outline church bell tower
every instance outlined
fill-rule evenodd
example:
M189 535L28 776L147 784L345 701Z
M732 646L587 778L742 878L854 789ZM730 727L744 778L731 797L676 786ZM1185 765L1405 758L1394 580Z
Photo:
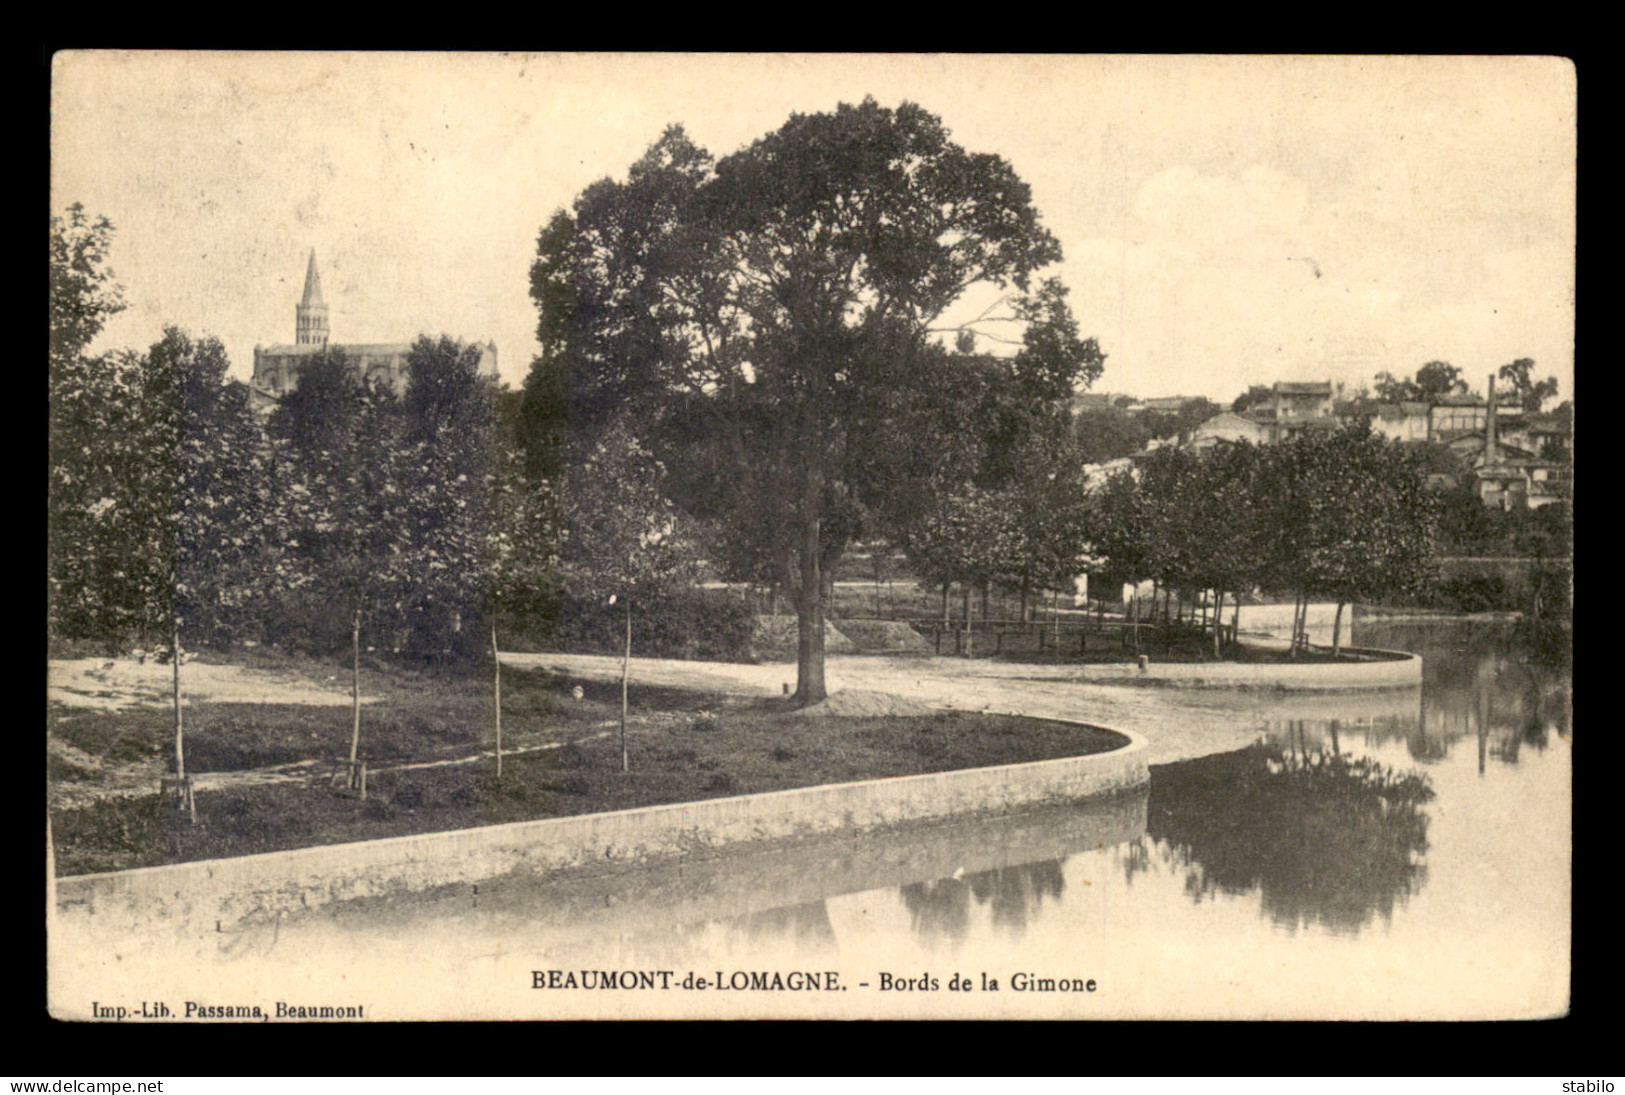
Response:
M324 301L313 247L309 257L303 295L296 311L297 334L296 343L301 346L306 345L322 346L328 342L329 336L328 308Z

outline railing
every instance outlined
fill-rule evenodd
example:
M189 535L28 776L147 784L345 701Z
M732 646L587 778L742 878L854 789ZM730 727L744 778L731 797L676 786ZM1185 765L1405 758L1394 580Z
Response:
M993 641L992 654L1002 654L1010 636L1036 640L1038 654L1070 650L1075 641L1077 654L1089 654L1093 638L1096 653L1115 648L1134 653L1162 638L1162 632L1171 626L1159 621L1106 618L1058 620L1051 616L1027 621L991 619L967 621L963 618L915 617L898 619L932 641L935 652L942 655L945 637L952 636L952 654L972 656L977 648L977 640L985 636ZM1222 624L1223 640L1233 644L1236 640L1235 628ZM870 617L849 616L842 619L874 619ZM841 619L834 619L835 626L840 627Z

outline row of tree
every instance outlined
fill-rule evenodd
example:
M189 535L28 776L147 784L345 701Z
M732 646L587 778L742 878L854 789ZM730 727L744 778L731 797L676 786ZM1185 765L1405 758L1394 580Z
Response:
M1300 608L1313 599L1339 603L1333 646L1340 646L1342 605L1357 600L1378 600L1418 592L1430 577L1440 500L1427 488L1424 454L1355 426L1336 433L1313 435L1278 445L1223 444L1203 453L1171 446L1156 450L1138 464L1092 488L1076 448L1053 448L996 490L972 486L945 495L902 531L901 541L916 572L933 585L961 584L968 619L970 590L994 587L1023 596L1039 591L1069 591L1083 573L1104 584L1153 582L1158 590L1189 602L1216 593L1210 616L1218 656L1223 606L1257 590L1293 595Z
M1095 571L1111 580L1148 581L1188 594L1210 590L1218 594L1213 614L1215 654L1220 642L1219 622L1227 593L1239 605L1239 595L1255 590L1294 595L1298 608L1293 634L1302 632L1301 613L1309 600L1330 600L1338 604L1333 651L1340 647L1343 608L1355 600L1380 600L1418 590L1428 581L1433 560L1437 504L1426 484L1426 466L1415 451L1356 425L1334 433L1311 434L1277 445L1224 444L1204 453L1170 447L1155 451L1136 471L1115 475L1097 497L1092 516L1093 546L1100 559Z

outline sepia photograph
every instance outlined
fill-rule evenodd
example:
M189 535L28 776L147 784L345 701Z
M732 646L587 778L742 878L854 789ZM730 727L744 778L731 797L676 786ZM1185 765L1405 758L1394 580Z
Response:
M1465 1021L1562 1018L1571 1010L1572 658L1577 96L1575 65L1562 57L69 51L52 57L50 107L46 922L48 1014L63 1022L196 1023L667 1019Z

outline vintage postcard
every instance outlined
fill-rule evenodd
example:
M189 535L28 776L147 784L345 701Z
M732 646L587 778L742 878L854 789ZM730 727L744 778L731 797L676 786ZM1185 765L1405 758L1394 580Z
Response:
M64 51L52 62L47 1000L56 1019L123 1023L672 1018L1470 1020L1561 1017L1570 1007L1576 71L1563 58L212 52Z

